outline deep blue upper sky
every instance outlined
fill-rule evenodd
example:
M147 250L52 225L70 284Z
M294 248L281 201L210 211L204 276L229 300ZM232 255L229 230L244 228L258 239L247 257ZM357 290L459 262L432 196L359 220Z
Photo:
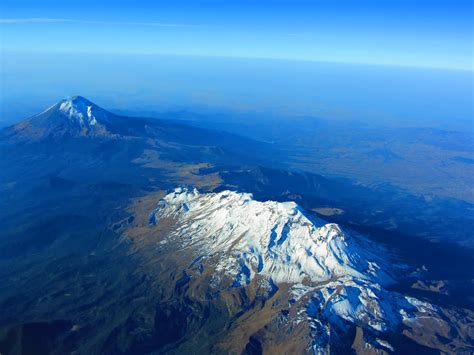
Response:
M2 51L13 52L141 53L270 58L436 67L472 70L473 38L473 10L471 0L423 0L413 1L400 0L358 1L354 0L272 1L265 0L253 1L154 1L110 0L102 1L2 0L0 19Z

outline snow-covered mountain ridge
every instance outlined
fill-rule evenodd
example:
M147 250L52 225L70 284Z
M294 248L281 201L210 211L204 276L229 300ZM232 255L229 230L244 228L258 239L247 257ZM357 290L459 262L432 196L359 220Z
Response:
M305 316L294 319L296 323L306 319L311 324L315 352L324 347L329 338L329 324L343 331L349 325L361 327L369 334L377 335L392 330L397 326L415 321L420 314L424 317L437 317L436 306L387 290L385 286L393 282L388 271L387 260L382 259L383 250L373 245L363 237L345 232L337 225L309 216L293 202L255 201L251 194L228 191L201 194L196 189L178 188L160 199L157 207L150 215L150 224L170 223L173 227L161 243L165 245L170 242L176 243L181 248L191 250L197 260L213 259L216 279L232 278L234 287L249 285L254 277L267 278L270 287L283 283L291 284L290 291L294 303L304 300ZM390 350L390 344L379 339L371 342L375 348Z
M322 220L305 215L294 202L281 203L273 201L260 202L253 199L251 194L225 191L219 193L201 194L196 190L179 188L163 198L151 216L152 221L158 221L163 218L174 218L178 220L179 227L170 236L187 236L181 240L183 247L195 247L204 255L225 254L226 258L222 258L216 269L225 271L227 275L234 275L237 283L245 285L257 274L268 276L278 283L321 282L343 276L349 276L381 282L386 282L390 279L378 266L380 259L360 246L353 237L343 232L336 224L326 223Z

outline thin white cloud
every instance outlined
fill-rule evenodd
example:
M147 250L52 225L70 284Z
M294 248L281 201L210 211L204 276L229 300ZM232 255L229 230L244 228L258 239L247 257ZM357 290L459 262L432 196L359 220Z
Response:
M152 22L138 22L116 21L101 21L89 20L73 19L51 18L0 18L0 24L19 24L42 23L66 23L87 24L110 25L137 26L159 27L168 28L198 28L209 27L207 26L176 23Z

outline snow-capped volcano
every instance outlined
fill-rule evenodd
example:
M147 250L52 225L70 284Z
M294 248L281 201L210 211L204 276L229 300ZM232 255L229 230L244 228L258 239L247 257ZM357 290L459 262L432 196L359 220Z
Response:
M92 135L103 135L107 133L107 128L116 116L81 96L75 96L69 99L65 99L34 116L13 126L13 134L17 137L30 140L34 140L46 137L79 136Z
M189 250L199 264L208 260L213 270L216 290L225 287L246 287L251 284L253 279L267 280L267 288L290 284L289 291L295 307L303 307L305 314L302 318L300 310L292 322L308 321L314 338L313 347L315 354L325 347L330 336L330 328L345 332L348 326L360 327L372 337L371 346L380 350L391 350L391 345L377 337L403 324L407 325L417 319L418 315L437 318L436 308L427 303L386 290L385 286L393 282L382 249L371 244L363 236L348 234L337 225L309 216L293 202L255 201L251 194L228 191L201 194L196 189L178 188L160 199L157 207L150 215L150 224L155 226L166 225L170 233L159 243L164 247L168 244L173 245L172 249Z
M78 125L82 128L86 128L90 129L100 123L105 123L108 119L109 113L103 109L81 96L75 96L72 98L61 101L54 109L57 109L69 119L73 123Z
M182 242L183 247L194 247L207 256L219 254L227 255L218 263L218 269L225 270L227 274L234 274L238 284L247 284L255 274L267 275L275 282L297 283L305 281L312 282L320 282L343 276L350 276L373 279L379 281L388 281L388 276L379 270L377 257L359 246L354 238L345 233L335 224L326 224L323 220L307 217L294 202L281 203L273 201L260 202L253 199L251 194L225 191L219 193L201 194L197 191L179 188L163 198L152 215L152 222L165 218L173 218L178 220L178 226L172 236L188 236Z

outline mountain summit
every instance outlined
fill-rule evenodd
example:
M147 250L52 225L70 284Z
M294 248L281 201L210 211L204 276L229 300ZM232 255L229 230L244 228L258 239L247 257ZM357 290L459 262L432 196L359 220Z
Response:
M0 142L15 144L19 142L27 144L40 142L53 144L55 149L59 149L68 141L73 141L84 146L86 140L93 144L101 144L105 140L123 141L115 151L120 151L129 145L133 146L126 154L142 152L149 159L144 150L159 150L154 156L176 161L206 161L212 163L238 164L245 163L256 163L260 164L269 159L274 160L274 148L267 144L222 131L213 131L193 126L171 119L159 119L136 116L124 116L112 113L100 107L82 96L75 96L69 99L62 100L36 115L0 130Z
M85 98L81 96L74 96L73 98L61 101L60 103L54 106L54 108L67 117L71 122L71 124L75 124L81 128L91 129L99 124L104 124L108 119L111 114Z
M37 139L48 137L78 136L97 135L103 135L107 133L107 126L114 115L98 106L82 96L75 96L69 99L65 99L50 107L44 111L32 117L13 126L10 133L18 138Z
M323 282L343 275L374 280L387 279L387 275L377 266L377 257L369 252L336 225L313 217L308 217L295 202L256 201L251 194L225 191L219 193L201 194L195 189L178 188L161 200L157 208L151 216L152 224L169 217L183 222L176 230L178 234L188 238L182 238L183 247L187 242L206 255L226 255L217 264L218 269L227 270L226 275L233 275L233 282L237 285L246 285L257 274L268 276L276 283L298 283L307 281Z
M365 336L365 345L378 353L393 352L393 346L383 338L400 327L414 327L425 316L439 321L440 315L436 307L426 302L390 290L385 287L392 283L390 261L383 257L385 251L361 235L348 233L337 225L308 215L295 202L256 201L251 194L226 190L215 193L200 193L197 189L177 188L160 200L156 208L151 212L149 221L153 232L147 237L152 240L157 253L184 251L192 261L184 272L185 278L177 283L189 283L188 288L193 290L204 284L209 285L209 294L246 287L248 294L269 299L278 292L286 290L288 297L285 318L292 327L307 321L311 330L311 348L315 354L324 353L331 339L340 338L341 342L351 328L358 327ZM153 234L159 236L159 241L153 238ZM271 306L278 307L278 301Z

